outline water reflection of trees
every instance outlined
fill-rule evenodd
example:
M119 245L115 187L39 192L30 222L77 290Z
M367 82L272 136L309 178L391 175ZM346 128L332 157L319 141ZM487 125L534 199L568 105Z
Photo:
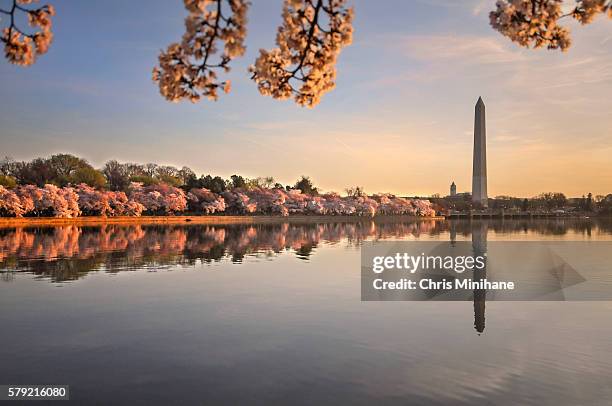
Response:
M436 221L394 222L363 221L350 223L230 225L218 226L175 226L109 225L98 227L65 226L61 227L0 229L0 270L24 270L59 281L75 280L89 271L102 269L112 273L130 269L155 268L176 265L191 265L201 262L207 263L225 259L240 263L246 256L263 255L275 255L284 251L293 252L299 258L307 260L320 243L345 243L355 245L366 239L400 238L432 233L436 226Z
M189 265L225 260L240 262L247 256L262 255L273 256L284 251L291 252L301 259L308 259L321 243L359 245L364 239L393 239L434 236L448 233L452 241L459 235L468 238L479 221L442 221L424 220L411 222L380 219L346 223L275 224L207 226L197 225L177 226L109 225L98 227L80 227L76 226L0 229L0 271L15 270L25 270L60 281L77 279L89 271L102 269L112 273L131 269L156 268L177 265ZM612 221L596 221L588 219L566 219L562 220L540 220L486 221L489 234L518 234L563 235L569 233L588 235L612 233ZM11 280L5 272L1 280Z

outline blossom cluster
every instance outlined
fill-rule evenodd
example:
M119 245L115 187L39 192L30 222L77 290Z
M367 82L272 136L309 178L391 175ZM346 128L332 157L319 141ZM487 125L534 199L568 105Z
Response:
M435 212L428 200L400 198L389 194L382 194L370 196L350 196L342 197L335 193L331 193L315 196L304 194L297 190L270 189L259 187L247 189L236 189L224 192L216 199L216 205L225 206L226 212L240 214L254 213L287 216L293 214L335 215L356 215L360 216L395 215L433 216Z
M158 56L159 64L153 71L153 80L158 83L161 95L171 102L186 100L196 103L202 97L217 101L219 88L227 93L230 89L230 81L218 82L215 69L230 71L229 63L233 58L243 55L245 51L244 41L246 34L247 11L249 3L245 0L184 0L185 6L189 13L185 21L186 30L180 43L174 43ZM212 56L217 54L219 43L223 43L223 50L218 61L212 63ZM230 10L225 10L224 5Z
M580 23L585 24L591 23L595 16L600 13L607 14L609 18L612 18L612 0L578 0L575 8L572 13L572 16L577 19Z
M571 16L583 24L590 23L597 14L606 13L612 19L612 0L577 0L574 10L564 15L562 8L564 0L497 0L496 9L490 13L490 23L492 27L518 44L525 47L556 49L566 50L571 46L570 30L560 25L559 21L565 17Z
M143 187L142 183L132 182L130 190L130 199L137 204L141 205L147 211L155 213L161 213L169 214L186 211L187 206L187 202L185 193L182 189L162 183Z
M198 189L194 187L188 194L189 205L193 211L207 214L211 214L225 212L226 207L227 207L224 199L207 189L203 188Z
M10 25L2 29L0 39L5 45L4 49L6 58L13 64L24 66L28 66L34 63L36 57L47 52L53 38L51 17L55 15L55 11L52 5L46 5L36 8L28 8L24 6L30 4L38 0L12 0L13 5L10 10L0 9L0 13L9 15ZM28 24L36 31L30 35L17 26L16 21L16 15L19 11L27 16Z
M140 216L146 208L143 204L138 201L129 199L125 193L120 191L102 191L85 184L80 184L75 189L78 196L78 204L83 214L88 215L113 216Z
M293 214L374 216L379 215L391 215L434 216L435 212L428 200L402 198L387 194L352 196L342 197L335 193L331 193L315 196L302 193L298 190L273 189L260 187L246 188L237 188L217 194L207 189L193 189L186 194L182 189L161 183L144 187L141 183L132 183L128 194L121 192L97 190L84 184L73 187L60 188L49 184L41 188L32 185L20 186L11 190L0 186L0 215L20 217L25 215L65 217L70 218L82 215L121 216L139 216L143 213L156 214L173 214L185 212L208 214L222 213L233 214L261 214L287 216Z
M292 97L299 105L313 107L319 103L322 95L335 88L336 68L336 59L343 47L352 44L352 29L353 9L345 7L346 0L285 0L283 10L283 24L279 27L276 39L278 47L271 50L260 50L260 55L249 69L252 73L252 79L257 83L260 93L278 99L288 99ZM293 82L302 82L297 89Z
M42 188L32 185L20 186L13 190L10 190L0 186L0 211L6 214L21 217L28 214L37 215L48 215L56 217L72 218L80 215L81 211L78 204L79 196L73 188L69 187L60 188L54 185L48 184Z

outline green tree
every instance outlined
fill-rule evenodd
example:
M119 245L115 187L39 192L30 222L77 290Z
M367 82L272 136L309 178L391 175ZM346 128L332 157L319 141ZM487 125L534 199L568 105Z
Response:
M69 183L76 185L83 183L98 189L105 187L106 183L106 179L103 174L99 171L91 167L82 167L73 172L69 177Z
M203 175L197 180L197 184L191 187L191 188L195 187L200 188L205 188L217 194L221 193L227 189L227 185L232 182L227 182L222 178L218 176L213 177L210 175Z
M195 172L188 167L184 166L178 172L177 176L180 181L182 186L188 185L193 183L197 178Z
M114 191L126 191L130 183L130 177L127 170L126 166L122 164L115 160L109 160L105 165L102 171L106 178L108 182L110 189Z
M57 173L47 158L36 158L29 162L21 162L17 164L15 176L19 184L34 184L41 187L48 183L53 183L57 178Z
M3 186L7 188L13 188L17 186L17 184L16 179L11 176L4 175L0 174L0 186Z
M310 178L306 176L302 176L301 179L298 180L294 186L294 189L299 189L302 193L312 195L316 195L318 194L318 190L313 184Z
M215 193L221 193L227 189L227 182L222 178L218 176L215 176L212 180L209 189Z
M58 179L67 182L70 177L73 173L79 169L84 168L89 168L93 169L87 161L83 159L70 154L55 154L50 157L48 161L49 165L53 168Z
M233 188L244 188L247 186L246 181L242 176L237 175L233 175L229 178L231 179L231 184Z
M136 182L141 183L145 186L149 186L154 185L159 183L159 180L151 176L146 175L142 174L144 175L136 175L132 176L129 178L130 182Z
M181 179L175 176L166 175L162 175L157 177L157 179L161 182L165 183L172 186L179 187L183 185Z

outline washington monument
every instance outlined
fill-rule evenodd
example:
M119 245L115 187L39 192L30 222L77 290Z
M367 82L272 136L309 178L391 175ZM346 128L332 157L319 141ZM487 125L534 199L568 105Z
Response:
M484 208L488 206L487 191L487 177L486 154L486 134L485 111L485 104L480 96L475 107L474 138L473 161L472 197L472 202L481 204Z

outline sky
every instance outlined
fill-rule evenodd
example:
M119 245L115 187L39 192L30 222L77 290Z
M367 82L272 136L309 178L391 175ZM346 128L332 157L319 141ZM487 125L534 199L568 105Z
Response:
M181 38L186 12L180 0L131 1L49 0L55 6L54 41L49 52L28 68L16 67L0 59L0 153L22 161L66 151L83 157L99 168L108 160L190 166L195 172L228 177L235 173L248 177L272 176L279 182L292 184L301 175L309 175L322 190L342 191L349 186L362 186L368 193L389 192L404 195L447 194L452 180L460 191L470 191L474 105L480 95L486 103L488 147L488 196L507 195L526 197L549 191L560 191L569 196L612 194L612 21L600 16L593 24L583 27L568 20L574 44L568 52L522 49L488 26L488 12L494 8L495 0L355 0L354 42L339 55L337 87L313 110L260 95L247 70L262 48L272 49L283 3L278 0L254 0L250 9L246 55L234 61L228 77L232 82L232 92L213 102L171 104L161 97L150 76L160 50Z

